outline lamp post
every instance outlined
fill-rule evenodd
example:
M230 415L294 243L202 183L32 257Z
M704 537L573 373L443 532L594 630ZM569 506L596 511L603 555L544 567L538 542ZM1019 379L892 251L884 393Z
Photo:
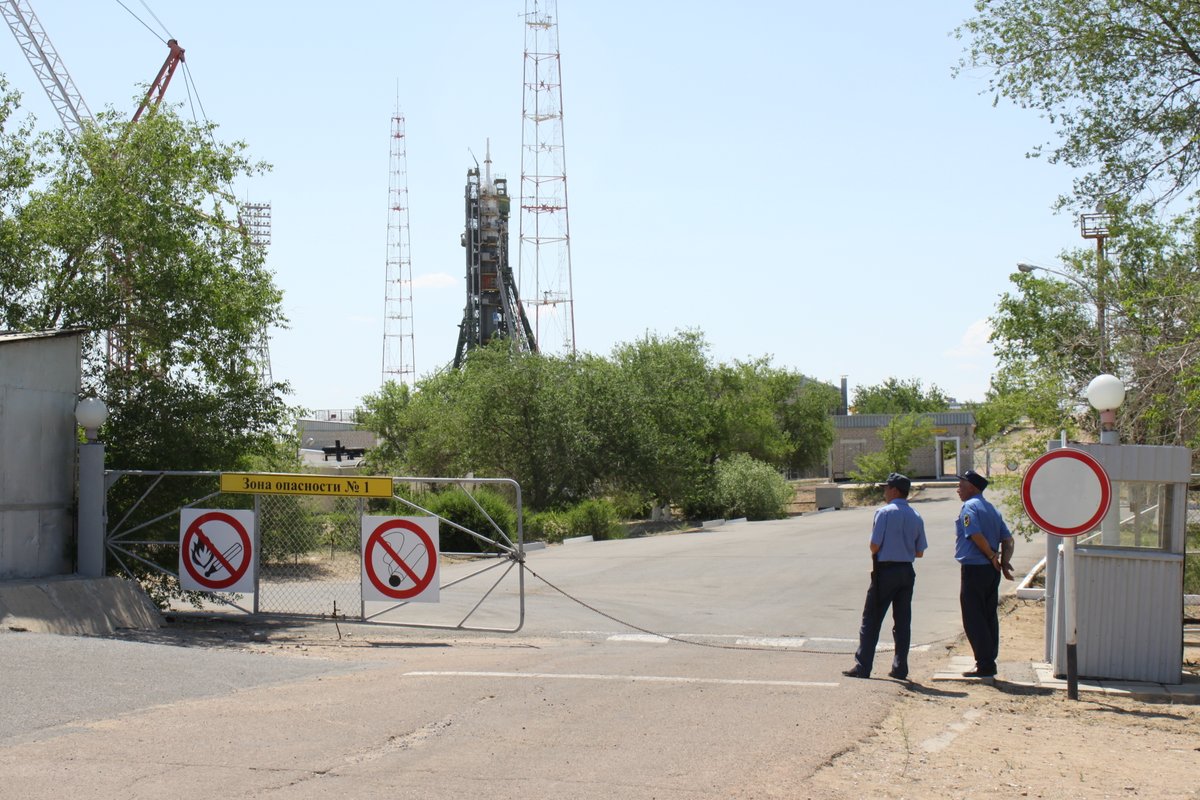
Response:
M1073 276L1061 271L1047 267L1023 262L1018 262L1017 267L1022 273L1029 274L1039 270L1059 276L1081 288L1093 303L1096 309L1096 324L1100 337L1099 368L1102 373L1107 368L1107 351L1106 308L1098 278L1096 293L1092 291L1087 285Z
M1117 377L1109 374L1101 374L1092 380L1087 387L1086 394L1089 404L1100 413L1101 428L1099 441L1103 445L1119 445L1119 433L1116 429L1116 411L1122 404L1125 398L1125 387ZM1101 544L1116 546L1120 544L1120 494L1114 485L1114 499L1101 523Z
M80 400L75 409L76 421L84 430L87 441L79 446L78 527L77 560L79 574L88 577L103 577L105 573L105 525L104 444L98 439L98 430L108 418L108 409L101 399L92 397Z

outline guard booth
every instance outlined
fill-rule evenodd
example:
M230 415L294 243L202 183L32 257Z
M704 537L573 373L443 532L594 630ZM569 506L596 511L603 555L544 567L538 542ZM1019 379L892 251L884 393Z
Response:
M1077 636L1077 664L1079 677L1178 684L1182 681L1183 641L1183 580L1186 540L1187 494L1191 463L1191 449L1180 447L1070 443L1070 447L1091 454L1104 468L1112 481L1112 501L1098 531L1078 537L1076 546ZM1063 569L1060 537L1047 536L1046 587L1046 657L1059 677L1067 673L1065 626L1065 597L1061 591ZM1051 451L1061 446L1060 442L1050 442Z

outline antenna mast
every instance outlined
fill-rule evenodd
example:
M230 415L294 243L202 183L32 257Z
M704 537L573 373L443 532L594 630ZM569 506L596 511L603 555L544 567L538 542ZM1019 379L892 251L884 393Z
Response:
M520 244L518 262L521 292L531 310L535 337L545 351L550 341L561 341L564 353L575 354L575 328L563 119L561 72L555 0L526 0L522 139Z
M271 205L267 203L254 203L247 202L238 205L239 226L245 231L251 246L256 249L265 260L267 249L271 242ZM248 349L248 354L253 361L260 381L265 385L273 384L273 378L269 347L269 334L265 322L255 334L254 340Z
M415 384L415 349L413 331L412 285L406 156L405 116L401 113L397 99L397 108L392 117L391 130L388 233L386 267L383 361L382 382L390 380L408 385L411 389Z

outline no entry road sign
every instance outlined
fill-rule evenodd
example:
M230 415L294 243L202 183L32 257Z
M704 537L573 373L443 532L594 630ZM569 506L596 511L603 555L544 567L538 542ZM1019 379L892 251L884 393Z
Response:
M1061 448L1049 452L1038 458L1025 474L1022 484L1022 499L1026 511L1034 523L1049 534L1066 537L1078 536L1096 529L1108 511L1112 498L1112 487L1108 474L1097 460L1086 452L1071 448Z
M180 560L179 577L182 589L197 591L225 591L239 593L253 593L255 577L252 567L255 560L253 542L254 512L246 510L220 510L185 508L180 511Z
M384 601L439 602L438 521L437 517L399 517L363 516L362 521L362 596L364 601Z

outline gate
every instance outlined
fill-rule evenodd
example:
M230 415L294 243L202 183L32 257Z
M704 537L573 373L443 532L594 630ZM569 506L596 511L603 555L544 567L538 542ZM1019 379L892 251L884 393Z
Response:
M251 596L222 593L186 593L185 598L196 608L219 606L249 613L294 618L365 622L413 627L516 633L524 622L523 521L521 487L510 479L390 477L391 497L375 498L292 493L223 492L220 472L115 470L105 473L105 547L110 563L127 576L138 580L161 606L175 593L180 557L180 511L192 508L253 511L254 590ZM437 554L437 602L382 600L370 593L364 598L362 548L364 520L375 516L436 517L441 544ZM486 511L478 496L481 491L497 492L516 509L515 530L507 530ZM430 511L447 491L457 493L458 517L477 520L470 526ZM347 480L309 474L291 476L302 482Z

